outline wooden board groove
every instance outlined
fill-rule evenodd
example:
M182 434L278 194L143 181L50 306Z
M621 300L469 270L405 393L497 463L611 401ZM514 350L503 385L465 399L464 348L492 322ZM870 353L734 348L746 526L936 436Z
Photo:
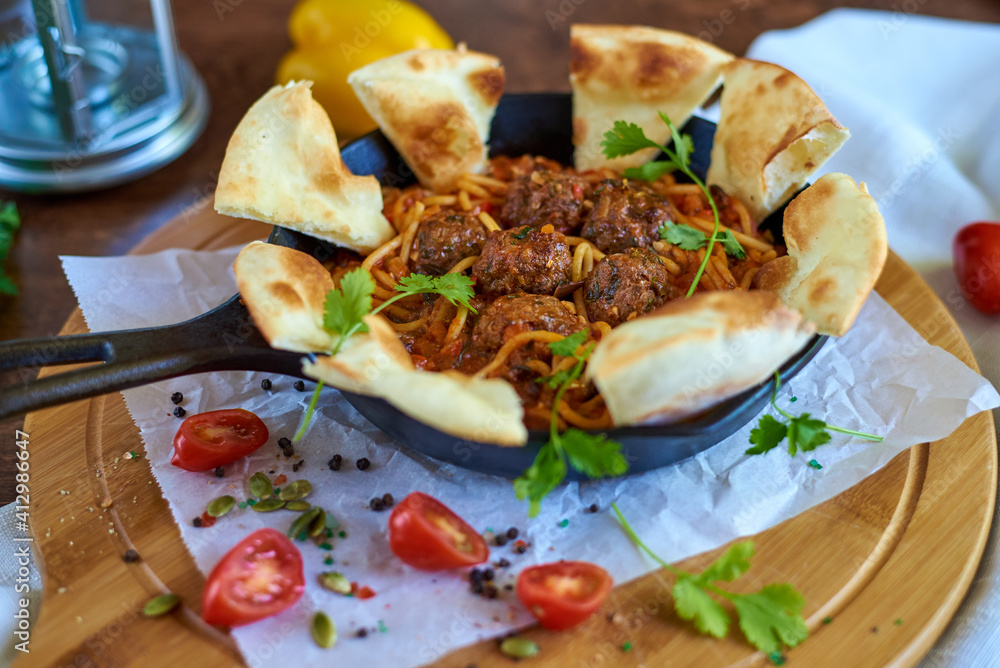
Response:
M203 580L185 549L145 459L127 462L120 458L130 449L142 454L140 438L120 395L110 395L30 414L25 423L32 442L32 529L45 574L44 604L33 628L32 650L17 665L116 666L138 662L150 666L235 666L241 662L230 637L202 624L197 616ZM837 497L754 537L758 549L752 570L733 587L748 591L773 581L791 581L806 594L810 639L787 654L798 665L913 666L931 646L955 612L975 573L992 521L997 479L997 450L991 413L971 417L950 437L900 453L883 469ZM656 572L617 587L604 610L619 613L616 623L599 614L574 633L553 634L536 628L526 634L542 644L543 652L530 666L763 665L765 657L749 648L734 629L724 641L698 637L676 618L668 599L670 579ZM956 324L930 289L897 257L892 254L877 290L931 343L941 346L975 369L975 361ZM169 247L220 248L266 236L268 227L220 217L207 208L157 230L133 251L144 254ZM488 641L439 658L442 667L509 665ZM186 605L181 613L149 621L135 614L147 599L166 589L180 594ZM720 553L721 549L683 561L681 568L699 569ZM86 331L79 311L68 321L63 333ZM131 547L144 557L138 564L125 565L120 556ZM115 501L109 510L98 507L107 495ZM623 642L634 643L628 654L621 651ZM268 641L262 640L260 659L267 653Z

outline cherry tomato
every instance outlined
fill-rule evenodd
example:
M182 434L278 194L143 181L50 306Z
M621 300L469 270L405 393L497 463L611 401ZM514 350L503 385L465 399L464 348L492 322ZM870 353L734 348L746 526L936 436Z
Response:
M525 568L519 575L516 584L516 592L519 599L533 616L545 627L552 630L564 630L580 624L600 607L613 585L612 577L602 568L589 562L571 561L562 561Z
M261 419L251 412L241 409L226 409L192 415L183 421L174 439L174 454L170 463L180 468L191 471L206 471L230 463L250 454L262 446L268 439L268 429Z
M298 549L284 534L270 527L253 532L233 547L214 568L208 578L202 595L202 617L208 624L228 626L245 625L282 612L300 599L304 590L304 581L302 557Z
M406 563L418 569L431 571L475 565L486 561L489 556L489 550L483 537L446 506L434 498L421 492L413 492L395 506L389 519L389 544L394 554Z
M986 314L1000 313L1000 223L992 222L976 222L963 227L956 236L953 243L954 266L956 276L963 295L975 308Z

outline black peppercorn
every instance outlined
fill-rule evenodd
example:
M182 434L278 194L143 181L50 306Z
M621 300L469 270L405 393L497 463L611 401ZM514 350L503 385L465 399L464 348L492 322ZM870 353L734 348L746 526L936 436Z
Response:
M303 381L302 380L298 380L293 383L293 385L294 389L301 392L305 390L305 385Z
M220 466L214 469L214 473L215 477L220 478L226 477L225 476L225 471L223 466Z
M359 638L365 638L368 634L367 629L363 628L362 628L357 631L356 636Z
M341 467L342 461L342 455L336 454L329 460L328 465L331 471L339 471Z
M261 382L261 388L266 391L270 391L272 388L272 381L269 379L263 379Z
M371 499L369 505L372 510L378 512L384 510L385 505L381 498L376 497Z
M588 513L596 513L600 510L598 504L594 503L587 508Z
M484 590L484 586L482 582L472 582L470 586L471 591L476 594L482 594Z
M294 463L292 467L293 472L298 472L302 467L305 463L305 459L300 459L300 460Z
M202 528L203 524L201 517L196 517L192 522L193 526L197 528Z
M370 467L371 463L369 459L362 457L356 461L356 465L359 470L366 470Z
M505 568L511 565L510 561L505 558L501 558L501 559L497 561L494 565L498 568Z
M491 568L486 568L483 572L482 576L484 580L488 581L492 581L495 577L495 571Z
M178 405L183 401L183 394L180 392L174 392L170 398L173 404Z
M495 544L498 546L504 546L507 542L507 538L505 534L497 534L495 537Z
M178 418L182 418L186 415L186 411L182 406L178 406L173 410L173 415Z
M516 527L512 527L507 530L506 534L507 538L512 540L517 538L519 533L518 529Z
M137 551L133 549L128 549L123 556L123 561L127 563L133 563L139 560L139 555Z
M485 585L483 594L489 599L495 599L498 594L498 589L493 585Z
M283 450L292 446L291 440L286 437L279 438L277 443L279 447Z
M483 578L483 572L477 568L473 568L469 573L469 578L470 582L481 582Z
M391 494L387 493L383 495L382 500L386 507L391 507L394 503L394 498Z

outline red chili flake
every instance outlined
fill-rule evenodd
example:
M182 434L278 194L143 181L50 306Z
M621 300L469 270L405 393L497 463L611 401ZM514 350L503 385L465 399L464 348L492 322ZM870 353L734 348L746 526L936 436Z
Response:
M216 522L217 518L213 517L206 512L200 517L202 523L202 527L207 528L213 526Z
M361 587L357 591L356 595L358 599L365 600L375 597L375 591L366 585Z
M287 480L287 476L284 474L280 474L274 481L274 485L280 485L284 484Z
M351 592L350 592L352 595L357 593L359 589L359 586L357 582L351 582Z
M514 544L514 551L520 554L525 553L529 545L528 543L522 540L517 540Z

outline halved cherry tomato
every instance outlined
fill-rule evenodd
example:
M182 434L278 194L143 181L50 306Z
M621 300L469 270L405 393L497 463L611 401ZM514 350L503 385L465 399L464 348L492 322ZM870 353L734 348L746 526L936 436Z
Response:
M600 607L613 585L612 577L602 568L589 562L571 561L562 561L525 568L519 575L516 584L516 592L519 599L533 616L545 627L552 630L564 630L580 624Z
M282 612L300 599L304 591L304 581L302 557L298 549L284 534L270 527L253 532L233 547L213 569L207 580L202 597L202 617L209 624L229 626L245 625Z
M1000 223L992 222L976 222L963 227L956 236L953 243L954 267L956 276L963 295L975 308L986 314L1000 313Z
M483 537L450 509L434 498L421 492L413 492L395 506L389 519L389 544L394 554L409 565L422 570L433 571L474 565L486 561L489 556L489 550Z
M269 432L263 421L252 412L241 409L226 409L192 415L183 421L174 439L174 452L171 463L180 468L191 471L206 471L233 462L254 452L268 440Z

